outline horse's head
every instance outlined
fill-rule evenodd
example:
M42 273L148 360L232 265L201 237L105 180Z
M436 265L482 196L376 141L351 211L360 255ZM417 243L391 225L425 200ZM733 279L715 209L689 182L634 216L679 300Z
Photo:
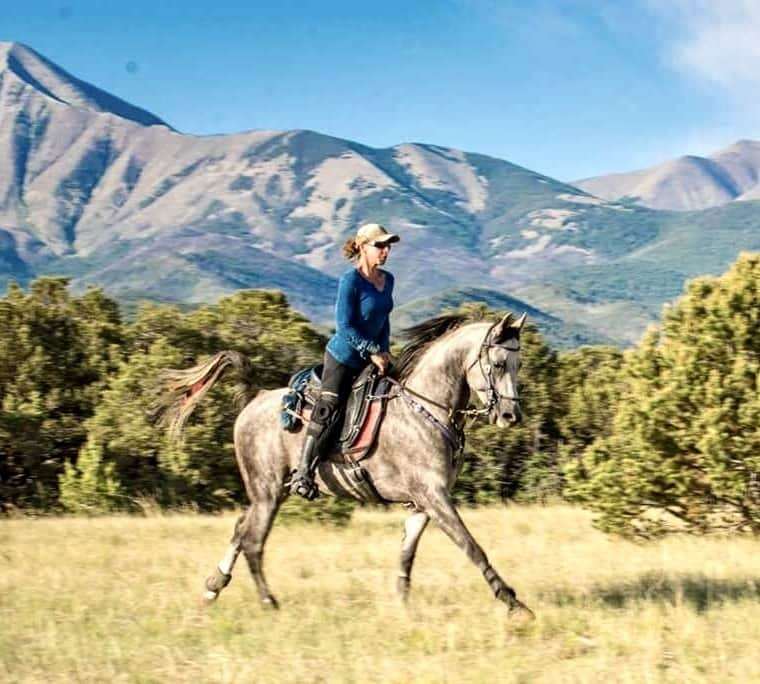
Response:
M489 423L504 427L522 422L522 415L519 400L517 375L520 367L520 333L527 316L526 312L516 321L510 312L505 317L490 327L482 341L476 356L467 369L467 381L471 390L476 394L488 410Z

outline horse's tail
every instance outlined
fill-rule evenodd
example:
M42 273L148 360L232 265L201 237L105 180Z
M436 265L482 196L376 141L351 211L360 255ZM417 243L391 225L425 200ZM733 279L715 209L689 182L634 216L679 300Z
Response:
M235 404L240 408L253 398L255 391L252 375L252 367L247 357L238 352L227 350L216 354L205 362L185 370L168 369L163 372L160 393L153 406L152 412L154 420L165 425L172 439L179 439L186 421L200 401L230 367L236 371L236 389L234 397Z

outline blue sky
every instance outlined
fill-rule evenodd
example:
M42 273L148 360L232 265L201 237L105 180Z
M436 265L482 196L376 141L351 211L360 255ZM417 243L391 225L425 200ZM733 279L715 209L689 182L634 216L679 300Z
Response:
M70 72L160 116L182 132L197 134L227 133L251 129L307 128L380 147L406 142L426 142L494 155L563 180L643 167L680 154L706 154L741 138L760 138L760 109L756 101L760 55L755 45L760 34L760 12L750 0L505 1L467 0L356 2L302 0L298 2L132 0L128 3L88 0L31 0L16 5L24 10L3 14L0 39L26 43Z

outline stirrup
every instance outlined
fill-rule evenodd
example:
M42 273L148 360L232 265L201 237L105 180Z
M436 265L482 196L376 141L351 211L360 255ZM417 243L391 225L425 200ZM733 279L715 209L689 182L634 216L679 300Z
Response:
M296 471L291 478L289 485L289 490L291 494L296 494L304 498L309 501L316 499L319 495L319 490L314 480L306 475L301 474Z

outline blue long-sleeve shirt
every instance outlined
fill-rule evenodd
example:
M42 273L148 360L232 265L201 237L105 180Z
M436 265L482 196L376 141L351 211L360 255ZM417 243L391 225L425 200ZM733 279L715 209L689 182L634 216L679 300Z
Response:
M393 307L392 295L394 279L391 273L385 271L385 285L383 291L379 292L374 285L363 277L356 268L352 268L339 278L338 292L335 306L336 318L336 331L327 343L327 349L337 361L354 368L363 368L372 354L389 351L390 333L389 315Z

